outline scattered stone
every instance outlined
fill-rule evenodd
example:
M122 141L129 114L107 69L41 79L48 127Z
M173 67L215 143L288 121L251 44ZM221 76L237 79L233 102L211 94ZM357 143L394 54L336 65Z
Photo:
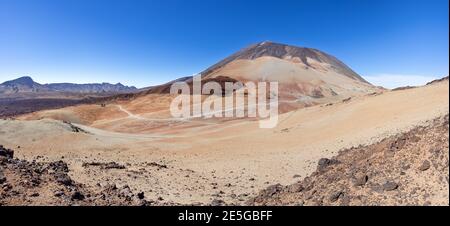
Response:
M69 125L72 131L72 132L77 133L81 132L84 133L88 133L88 132L82 129L81 128L74 125L70 122L66 121L63 121L63 123L65 123Z
M227 204L222 200L218 199L214 199L211 203L211 206L223 206Z
M54 192L54 194L55 197L60 197L64 195L65 193L62 191L58 191Z
M364 174L360 174L360 175L355 176L354 183L355 186L363 186L367 183L368 179L368 176Z
M0 184L2 184L6 182L6 177L5 177L3 172L2 171L0 167Z
M9 149L4 148L1 144L0 146L0 156L3 156L7 158L11 158L12 160L14 153L15 152Z
M150 162L152 163L147 163L148 166L157 167L159 169L164 169L168 168L167 165L161 164L154 162Z
M85 198L85 197L80 191L76 191L72 194L71 199L74 200L84 200Z
M120 195L125 196L123 197L131 198L132 195L133 197L133 194L129 186L128 185L124 185L120 191Z
M104 191L110 192L113 191L117 190L117 188L116 184L109 184L109 183L105 185Z
M105 163L95 162L91 162L89 163L83 163L82 166L85 167L94 166L98 166L102 169L124 169L127 168L123 165L118 164L120 163L112 162Z
M407 138L403 137L399 139L398 139L391 143L389 150L389 151L394 152L401 150L406 143L406 139Z
M137 195L138 198L140 199L144 199L145 197L144 192L139 192Z
M49 164L49 168L54 171L57 172L62 172L66 173L70 171L69 170L67 163L63 162L65 161L59 160L61 161L52 162Z
M431 166L429 161L427 160L425 160L418 169L421 171L425 171L429 169L430 167Z
M69 186L73 185L73 182L71 178L66 174L68 173L59 172L55 174L55 178L57 182L63 185Z
M7 192L8 191L12 189L13 188L11 184L7 183L4 183L2 189Z
M278 192L282 190L283 186L280 184L274 184L276 185L272 185L266 188L263 192L263 196L270 197L277 193Z
M343 192L339 190L340 191L338 191L331 193L330 198L329 196L329 201L332 202L336 202L343 194Z
M288 186L288 190L291 192L297 193L298 192L302 192L304 189L303 185L299 183L295 183L295 184Z
M392 191L397 189L399 185L397 183L390 181L386 182L383 186L383 189L386 191Z
M323 171L328 167L334 164L338 164L339 162L338 160L325 158L321 158L318 163L317 170L319 171Z

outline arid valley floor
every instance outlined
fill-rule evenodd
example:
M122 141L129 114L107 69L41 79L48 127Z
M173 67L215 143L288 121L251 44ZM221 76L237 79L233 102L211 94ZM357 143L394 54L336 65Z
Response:
M244 205L248 204L293 205L384 205L448 205L448 140L449 84L448 79L421 87L396 90L384 90L351 98L288 111L280 115L278 126L273 129L259 129L257 121L246 119L198 119L176 120L170 117L167 107L172 97L168 95L156 94L140 96L128 101L114 100L105 105L89 104L36 112L0 120L1 168L0 204L5 205L177 205ZM348 177L334 176L330 180L319 179L322 174L321 167L335 164L334 158L349 165L331 166L333 170L356 168L368 170L372 175L364 175L362 188L355 187L349 182L359 170L347 172ZM419 144L398 147L418 156L413 158L403 152L383 153L393 147L381 144L387 139L393 139L403 133L416 130ZM317 179L315 192L306 194L300 193L305 189L291 188L296 184ZM352 146L356 150L376 150L362 155L354 165L346 156ZM414 189L419 189L419 197L411 198L400 194L409 193ZM7 157L7 149L12 149L17 160ZM396 170L386 170L386 163L396 168ZM398 170L405 161L408 166ZM426 170L418 170L424 163ZM432 151L439 152L433 158ZM432 138L440 140L426 142ZM371 186L363 186L366 182Z

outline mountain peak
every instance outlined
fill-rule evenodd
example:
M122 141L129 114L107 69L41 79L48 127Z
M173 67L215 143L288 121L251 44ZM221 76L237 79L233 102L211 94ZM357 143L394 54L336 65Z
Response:
M269 41L264 41L245 48L226 58L202 72L202 76L206 76L232 62L238 60L255 60L261 57L271 57L278 58L283 60L288 59L294 59L299 63L301 63L308 68L314 68L310 61L313 61L329 65L337 72L348 77L368 84L363 78L335 57L319 50L311 48L300 47Z
M260 46L273 44L273 42L268 40L264 41L263 41L257 44L258 45Z
M33 79L31 77L27 76L23 76L13 80L9 81L3 83L3 85L10 85L15 84L19 85L30 86L30 87L34 85L35 83Z

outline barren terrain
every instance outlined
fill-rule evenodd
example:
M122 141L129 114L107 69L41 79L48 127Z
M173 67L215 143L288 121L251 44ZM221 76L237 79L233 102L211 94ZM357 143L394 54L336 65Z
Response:
M68 174L73 180L89 189L108 186L113 183L118 187L128 186L132 193L144 192L146 198L162 203L196 204L244 204L262 189L274 184L290 185L306 177L315 171L319 159L335 157L341 149L373 144L387 138L423 125L427 125L427 121L447 115L449 107L449 86L448 79L422 87L395 91L380 91L363 95L357 95L343 101L339 99L331 102L286 112L280 116L278 126L273 129L259 129L257 120L241 119L172 119L167 108L172 96L162 94L153 94L141 96L127 101L110 101L106 105L90 104L32 113L13 119L0 121L0 144L15 151L15 157L29 161L52 162L62 160L68 164ZM104 167L112 161L122 167ZM431 204L443 204L437 201Z

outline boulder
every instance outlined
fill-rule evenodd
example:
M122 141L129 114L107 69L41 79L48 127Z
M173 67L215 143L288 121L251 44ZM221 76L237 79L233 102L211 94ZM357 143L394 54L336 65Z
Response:
M386 182L383 186L383 190L388 191L392 191L397 189L399 185L397 183L390 181Z
M419 167L418 169L421 171L425 171L429 169L431 165L429 161L427 160L425 160Z
M13 150L4 148L1 144L0 147L0 156L2 156L8 158L13 158L14 152Z
M328 167L335 164L338 164L339 162L338 160L325 158L321 158L318 162L317 170L319 171L323 171Z
M365 174L359 174L355 176L354 181L354 185L357 186L363 186L367 183L368 179L368 176Z

